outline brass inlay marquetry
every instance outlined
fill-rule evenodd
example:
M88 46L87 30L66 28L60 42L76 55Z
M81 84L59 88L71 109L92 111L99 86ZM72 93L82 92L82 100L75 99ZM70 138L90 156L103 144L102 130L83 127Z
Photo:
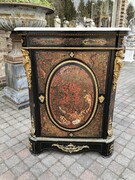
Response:
M52 144L53 147L56 147L61 150L65 152L72 153L81 151L83 149L89 149L89 146L85 145L81 146L76 146L71 143L70 144L66 146L57 144Z
M99 98L99 102L102 104L104 102L105 98L102 94Z
M118 79L120 72L120 71L122 67L122 62L123 54L123 50L118 51L116 52L116 56L114 65L114 69L113 82L113 91L116 90Z
M106 44L107 43L106 39L101 38L93 39L89 39L91 38L83 40L82 44L83 43L85 45L102 45L102 46Z
M22 51L24 58L23 64L25 69L26 74L28 82L28 86L30 90L31 89L32 83L32 76L31 63L28 50L26 50L22 49Z

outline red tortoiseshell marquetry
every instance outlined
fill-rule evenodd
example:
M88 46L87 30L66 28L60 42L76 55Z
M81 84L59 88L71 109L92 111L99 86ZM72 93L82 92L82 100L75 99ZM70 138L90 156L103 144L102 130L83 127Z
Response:
M103 94L105 93L106 80L108 60L109 58L109 51L74 51L74 58L72 58L72 61L81 62L82 66L76 63L66 64L57 69L58 65L64 62L70 62L71 57L70 56L71 51L36 51L37 68L38 72L39 92L43 92L49 96L46 100L47 102L47 107L43 104L40 105L41 120L41 132L42 136L52 136L65 137L70 135L70 131L76 137L101 137L102 131L102 121L101 117L103 116L103 106L99 103L95 108L95 113L91 119L91 115L93 111L95 103L96 94L94 94L95 90L95 85L97 82L98 93ZM50 82L48 83L48 79L51 73L52 71L52 76ZM48 92L46 92L46 86L47 82L49 87L48 88ZM93 81L93 76L91 75L95 76L96 82ZM91 71L92 75L89 73L87 68ZM49 115L47 108L49 109ZM84 67L88 67L85 69Z
M63 127L67 128L68 129L72 129L77 128L81 126L87 121L91 114L93 109L94 103L94 89L92 80L88 73L83 68L73 64L71 64L60 68L56 73L52 79L52 81L50 85L50 99L49 97L50 103L50 108L55 120Z

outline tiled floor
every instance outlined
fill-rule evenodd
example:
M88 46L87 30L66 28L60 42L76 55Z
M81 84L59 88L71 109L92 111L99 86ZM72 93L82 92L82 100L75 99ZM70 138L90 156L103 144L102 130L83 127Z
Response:
M114 151L113 155L109 158L105 158L101 157L98 153L85 153L74 155L69 155L57 152L49 151L45 152L38 156L35 156L30 153L28 149L29 144L28 137L30 125L30 113L28 108L21 110L17 110L13 108L13 106L2 98L3 93L4 92L0 91L0 180L11 180L15 179L22 180L33 180L37 179L42 180L52 180L56 179L63 180L70 180L74 179L87 180L97 180L95 179L104 180L123 180L121 179L130 180L135 180L135 63L127 64L122 69L118 85L115 108L113 126L115 138L115 144Z

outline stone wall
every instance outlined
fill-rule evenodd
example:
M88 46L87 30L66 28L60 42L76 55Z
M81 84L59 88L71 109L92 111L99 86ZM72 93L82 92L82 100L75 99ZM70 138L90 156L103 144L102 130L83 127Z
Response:
M5 64L4 55L7 55L8 52L11 48L10 33L10 32L1 31L0 29L0 86L2 86L6 83L5 76Z

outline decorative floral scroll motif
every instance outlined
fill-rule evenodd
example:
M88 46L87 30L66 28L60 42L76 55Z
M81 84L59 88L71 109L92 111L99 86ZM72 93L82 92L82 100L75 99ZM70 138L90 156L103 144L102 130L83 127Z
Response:
M114 144L111 144L109 148L109 153L111 154L113 152L114 148Z
M117 51L116 54L115 62L114 67L113 83L113 92L115 90L117 85L118 79L120 72L121 67L122 69L122 64L123 50L119 50L121 51Z
M96 39L87 39L83 40L82 44L83 43L85 45L100 45L101 46L106 45L107 42L106 39L103 39L100 38Z
M70 144L66 146L57 144L54 144L51 146L58 147L58 149L60 149L65 152L71 153L78 152L85 148L89 149L89 146L85 145L81 146L76 146L71 143Z
M31 78L32 72L31 68L31 64L30 60L29 53L28 51L23 49L22 51L24 58L23 64L25 69L28 82L28 86L30 90L31 88L31 82L32 84L31 80L32 82Z

